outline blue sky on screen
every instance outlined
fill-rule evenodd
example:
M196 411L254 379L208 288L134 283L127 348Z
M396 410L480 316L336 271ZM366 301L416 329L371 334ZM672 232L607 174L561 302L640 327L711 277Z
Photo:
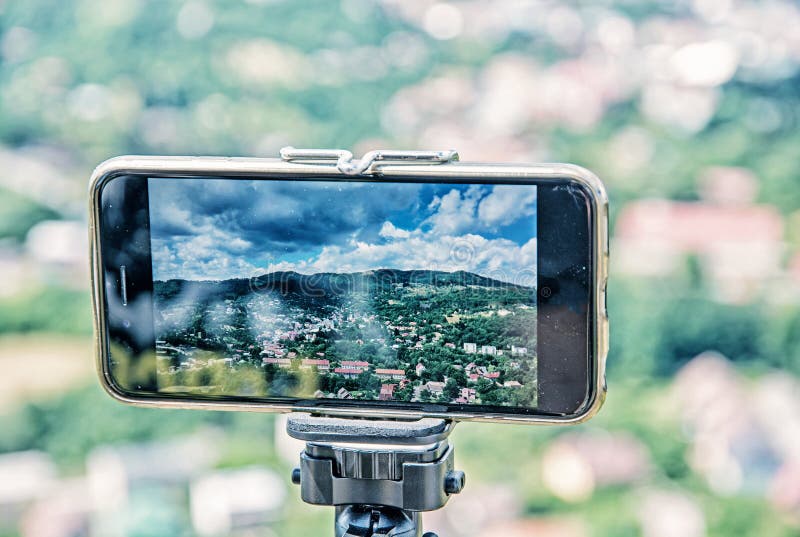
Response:
M246 278L274 271L291 270L306 274L325 272L352 272L379 269L465 271L524 285L536 285L536 187L532 185L472 185L197 179L192 180L156 178L148 180L154 279L222 280L232 278Z

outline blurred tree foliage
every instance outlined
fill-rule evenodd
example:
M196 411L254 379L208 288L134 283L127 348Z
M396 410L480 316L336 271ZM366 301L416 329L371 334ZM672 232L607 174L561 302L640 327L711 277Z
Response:
M773 307L753 304L737 305L720 303L710 299L707 292L682 288L680 281L631 280L627 281L613 280L610 284L608 299L609 314L612 320L611 349L609 369L613 378L625 377L670 376L682 365L703 351L717 351L733 361L760 368L769 367L785 368L796 373L800 372L800 312L796 307Z
M190 433L203 425L224 427L232 432L234 443L245 439L259 452L255 455L238 448L236 459L248 462L263 462L273 457L272 417L255 414L134 408L121 405L110 399L99 386L94 385L74 391L56 399L27 404L18 412L0 416L0 452L38 449L50 453L60 465L67 469L79 469L89 451L99 445L148 441Z
M216 1L214 29L201 40L184 39L174 28L181 2L64 2L60 0L31 0L1 3L0 32L17 26L34 30L33 54L17 63L3 63L0 72L0 146L55 145L70 151L86 172L97 162L116 154L137 153L261 155L289 142L310 147L351 147L364 139L385 139L398 146L410 141L391 139L381 121L382 108L398 90L451 68L475 73L492 58L509 51L549 64L571 53L549 41L513 32L494 43L475 40L437 41L400 20L388 17L377 3L360 3L360 17L346 16L340 1L268 2L268 16L260 2ZM789 535L762 499L714 496L687 470L686 441L677 423L653 418L670 374L700 351L715 350L750 368L780 367L800 374L800 308L791 304L726 305L712 301L694 261L689 260L686 273L667 279L620 278L612 273L607 299L611 318L610 394L605 410L586 427L631 432L648 446L657 469L652 484L684 487L701 499L708 517L708 536L753 535L772 537ZM699 133L685 133L646 120L634 98L612 106L600 124L585 133L536 125L534 139L544 139L551 160L582 164L604 178L611 192L612 223L626 202L645 197L697 200L697 174L708 165L743 166L753 170L760 180L759 201L774 205L797 222L800 203L800 73L784 79L732 81L723 89L715 118ZM30 403L0 418L0 452L42 448L70 471L78 472L88 451L101 444L150 440L185 433L205 425L225 427L229 447L222 464L234 466L272 459L272 421L262 415L138 409L117 404L93 386L50 401ZM527 513L566 512L591 519L593 535L637 536L636 490L605 489L578 505L562 503L543 490L537 456L561 430L465 423L454 431L459 461L473 482L514 482ZM20 332L91 333L89 293L55 286L23 290L0 298L0 334ZM276 57L308 58L324 50L364 55L359 71L343 69L335 83L325 81L336 73L309 71L304 82L245 83L224 66L229 48L245 39L277 44ZM61 215L21 195L0 188L0 240L18 250L32 225ZM367 60L388 34L401 30L422 39L429 53L412 68L373 73ZM644 169L620 172L609 157L609 140L625 128L641 129L653 140L652 156ZM636 23L657 14L686 16L689 6L624 2L614 7ZM76 114L82 84L99 94L92 103L111 107L102 121ZM769 131L752 127L766 101L779 112L780 124ZM313 534L304 527L290 534ZM800 239L790 235L795 252Z
M86 291L52 286L41 289L28 289L9 297L0 299L0 334L6 333L47 332L90 335L92 330L91 311L91 298Z
M49 208L36 203L24 196L0 187L0 240L10 239L19 243L24 239L28 231L37 223L43 220L61 218L57 212Z

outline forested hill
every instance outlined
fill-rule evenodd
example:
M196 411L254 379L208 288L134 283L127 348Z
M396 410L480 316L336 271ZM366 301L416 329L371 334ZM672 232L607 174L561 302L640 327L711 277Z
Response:
M472 286L533 291L533 288L505 282L464 271L451 272L428 270L409 270L379 269L377 270L348 273L319 273L306 275L291 271L278 271L247 279L242 278L217 281L199 281L175 279L154 282L154 289L160 299L169 300L180 294L184 296L193 295L240 296L253 292L277 291L283 294L306 294L312 296L334 297L357 292L368 292L385 290L394 285Z

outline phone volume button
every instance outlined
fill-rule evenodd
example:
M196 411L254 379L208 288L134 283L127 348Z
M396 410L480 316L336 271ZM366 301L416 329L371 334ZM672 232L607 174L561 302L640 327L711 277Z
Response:
M608 319L607 294L608 296L607 289L607 280L603 283L602 296L602 311L604 318Z

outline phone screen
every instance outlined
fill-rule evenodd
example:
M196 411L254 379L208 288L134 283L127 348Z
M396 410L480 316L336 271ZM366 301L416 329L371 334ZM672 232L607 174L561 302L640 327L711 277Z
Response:
M127 396L188 400L299 403L306 407L388 406L425 411L565 415L580 409L591 397L592 231L588 196L565 180L546 182L389 179L193 177L127 176L112 179L102 187L100 228L110 383Z
M154 325L159 391L206 394L496 405L533 408L537 406L537 185L440 184L307 181L149 178L148 187Z

